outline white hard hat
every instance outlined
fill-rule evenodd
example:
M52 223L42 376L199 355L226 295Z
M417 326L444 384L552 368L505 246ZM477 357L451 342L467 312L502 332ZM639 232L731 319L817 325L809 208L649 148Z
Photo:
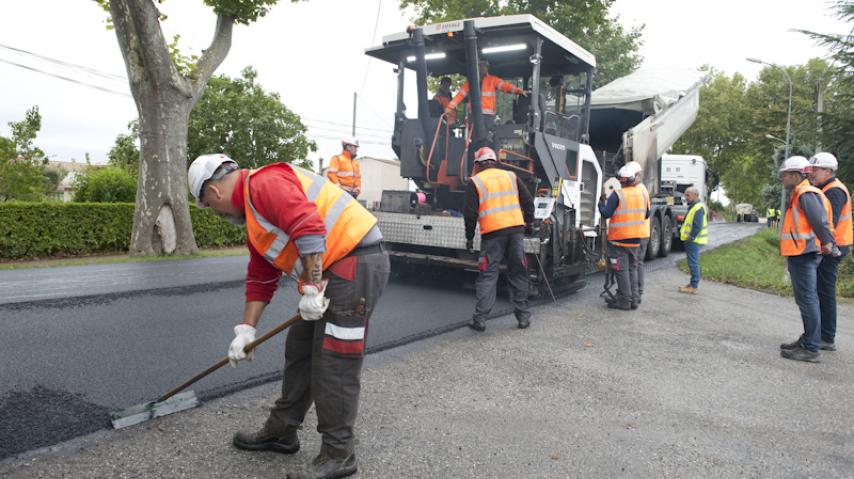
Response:
M640 164L636 161L632 161L628 163L624 166L627 168L627 172L633 176L642 171L642 168Z
M627 179L636 177L632 167L631 169L629 165L625 165L619 169L617 175L617 177L621 178L625 178Z
M833 154L826 152L817 153L809 159L809 162L812 167L828 168L834 171L838 169L838 163L837 159Z
M792 156L784 161L780 168L779 167L779 172L792 172L796 171L802 173L806 171L810 165L809 161L805 157L801 156Z
M495 161L497 157L493 149L488 147L482 147L476 151L474 159L476 163L490 160Z
M191 194L197 199L197 205L201 208L205 208L199 201L203 185L207 180L211 179L218 168L225 163L233 163L237 167L237 163L224 154L212 154L202 155L196 158L191 164L188 170L188 182Z
M347 146L349 145L358 147L360 146L358 141L359 140L353 137L350 137L342 139L341 144L342 142L342 146Z

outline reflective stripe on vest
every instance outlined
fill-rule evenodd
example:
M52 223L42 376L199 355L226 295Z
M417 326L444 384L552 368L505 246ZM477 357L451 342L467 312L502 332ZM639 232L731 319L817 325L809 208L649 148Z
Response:
M489 168L471 177L479 196L479 207L478 218L481 234L487 234L494 231L515 226L524 226L524 221L518 197L517 179L514 173L496 168Z
M650 210L651 204L649 193L647 189L643 183L638 183L634 186L641 190L644 196L645 204L647 210ZM644 230L641 237L643 239L650 237L652 215L648 216L650 217L645 218Z
M330 161L330 165L336 164L336 158L337 162L338 168L333 170L331 166L327 173L333 172L337 178L340 185L348 187L355 187L357 184L357 178L361 178L358 165L357 160L350 158L349 154L343 153L336 156Z
M315 204L318 213L323 220L326 231L325 241L326 249L322 258L322 267L325 271L330 265L349 254L377 222L376 218L365 209L351 196L324 178L313 174L303 173L295 169L293 171L299 180L307 199ZM287 234L257 212L251 200L250 189L250 177L266 168L281 167L281 164L272 164L250 172L246 177L244 188L247 236L251 244L269 262L278 269L289 275L293 271L301 272L301 264L297 261L299 255L296 247Z
M646 215L647 210L643 193L638 187L632 186L628 186L619 190L615 190L619 200L619 204L613 215L609 218L608 225L608 240L612 241L626 239L637 239L641 238L645 231Z
M854 227L852 224L852 207L850 194L846 186L837 178L823 187L821 191L826 192L832 188L839 188L846 194L846 201L841 210L837 223L833 225L834 229L834 234L835 240L838 246L846 246L854 244Z
M820 190L810 185L808 181L804 180L794 190L789 201L780 233L780 255L785 256L798 256L806 253L811 243L815 245L815 250L820 249L820 242L806 217L801 211L799 200L804 193L815 193L820 199L827 214L828 225L832 228L832 213L830 203Z
M693 228L693 224L695 216L699 211L702 211L702 221L700 231L698 235L693 241L692 243L704 245L708 243L708 230L707 213L705 205L697 201L691 208L685 218L680 230L680 238L682 242L687 241Z
M498 90L507 91L512 91L518 88L494 75L485 75L481 81L481 106L483 114L491 115L495 115L497 110L496 99L498 94ZM469 90L468 81L462 85L460 90L448 106L453 109L469 94Z

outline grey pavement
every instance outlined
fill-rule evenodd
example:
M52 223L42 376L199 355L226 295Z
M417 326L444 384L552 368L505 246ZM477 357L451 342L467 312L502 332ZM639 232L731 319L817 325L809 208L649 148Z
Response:
M512 315L490 321L485 334L463 329L369 356L363 374L363 399L358 423L360 478L401 478L728 477L854 478L854 431L850 417L854 402L854 305L840 305L839 352L824 353L820 364L797 363L780 358L778 344L796 338L802 328L794 300L705 281L695 297L675 292L688 276L670 269L650 273L643 305L635 313L606 310L594 285L556 304L537 308L530 330L517 330ZM303 449L294 456L238 451L230 446L231 435L237 429L260 425L280 386L270 383L205 403L202 407L118 431L102 431L0 463L0 478L256 478L279 477L313 457L319 446L315 417L309 417L301 434Z

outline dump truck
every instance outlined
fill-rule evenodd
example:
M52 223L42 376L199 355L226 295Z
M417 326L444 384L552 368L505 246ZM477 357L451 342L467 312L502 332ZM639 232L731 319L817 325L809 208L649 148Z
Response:
M596 67L595 56L530 14L451 21L418 27L383 37L381 45L365 50L369 56L394 65L398 83L392 147L401 162L401 175L412 180L426 198L418 202L411 191L384 191L377 216L395 271L426 270L425 265L477 271L477 256L466 252L464 222L462 215L465 188L473 170L473 152L484 144L495 147L501 167L513 171L535 197L535 222L532 234L524 238L533 295L543 295L549 290L580 288L602 252L602 220L596 206L602 190L602 169L591 147L587 144L593 76ZM490 61L490 72L531 92L512 101L499 100L494 131L486 131L480 100L479 59ZM451 122L428 93L428 77L438 78L449 74L466 79L471 87L467 114L457 122ZM405 100L415 97L414 116L409 114ZM475 249L479 248L479 235L475 235ZM406 73L414 74L414 83Z
M679 230L687 213L683 192L691 185L701 190L701 197L705 199L706 183L706 165L701 156L666 154L695 121L699 108L699 91L707 74L696 70L664 69L639 70L596 89L593 93L591 103L590 143L600 161L606 177L615 177L619 167L630 161L637 161L643 167L643 181L650 193L651 201L651 232L645 258L666 257L679 239ZM612 180L607 183L610 188L618 187L618 182Z

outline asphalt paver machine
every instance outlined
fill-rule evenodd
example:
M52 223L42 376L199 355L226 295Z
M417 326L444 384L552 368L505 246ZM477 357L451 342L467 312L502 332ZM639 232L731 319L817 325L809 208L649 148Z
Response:
M592 82L595 69L595 56L530 14L460 20L412 28L383 38L382 45L365 50L367 55L394 65L398 80L397 99L392 146L399 159L401 176L411 179L419 191L384 191L377 217L396 270L428 270L434 268L477 269L477 257L466 252L463 215L464 191L472 173L473 153L481 145L495 148L501 167L515 172L535 198L535 222L532 234L524 238L533 295L547 295L549 290L581 288L585 274L593 269L602 252L604 228L596 204L602 190L602 169L588 142ZM516 84L531 94L524 96L500 95L493 130L486 129L482 111L478 61L488 60L490 73ZM453 123L428 91L429 78L447 76L468 80L471 87L464 113ZM404 100L417 97L417 109L411 117ZM413 94L408 72L415 77ZM479 248L479 234L474 245Z

